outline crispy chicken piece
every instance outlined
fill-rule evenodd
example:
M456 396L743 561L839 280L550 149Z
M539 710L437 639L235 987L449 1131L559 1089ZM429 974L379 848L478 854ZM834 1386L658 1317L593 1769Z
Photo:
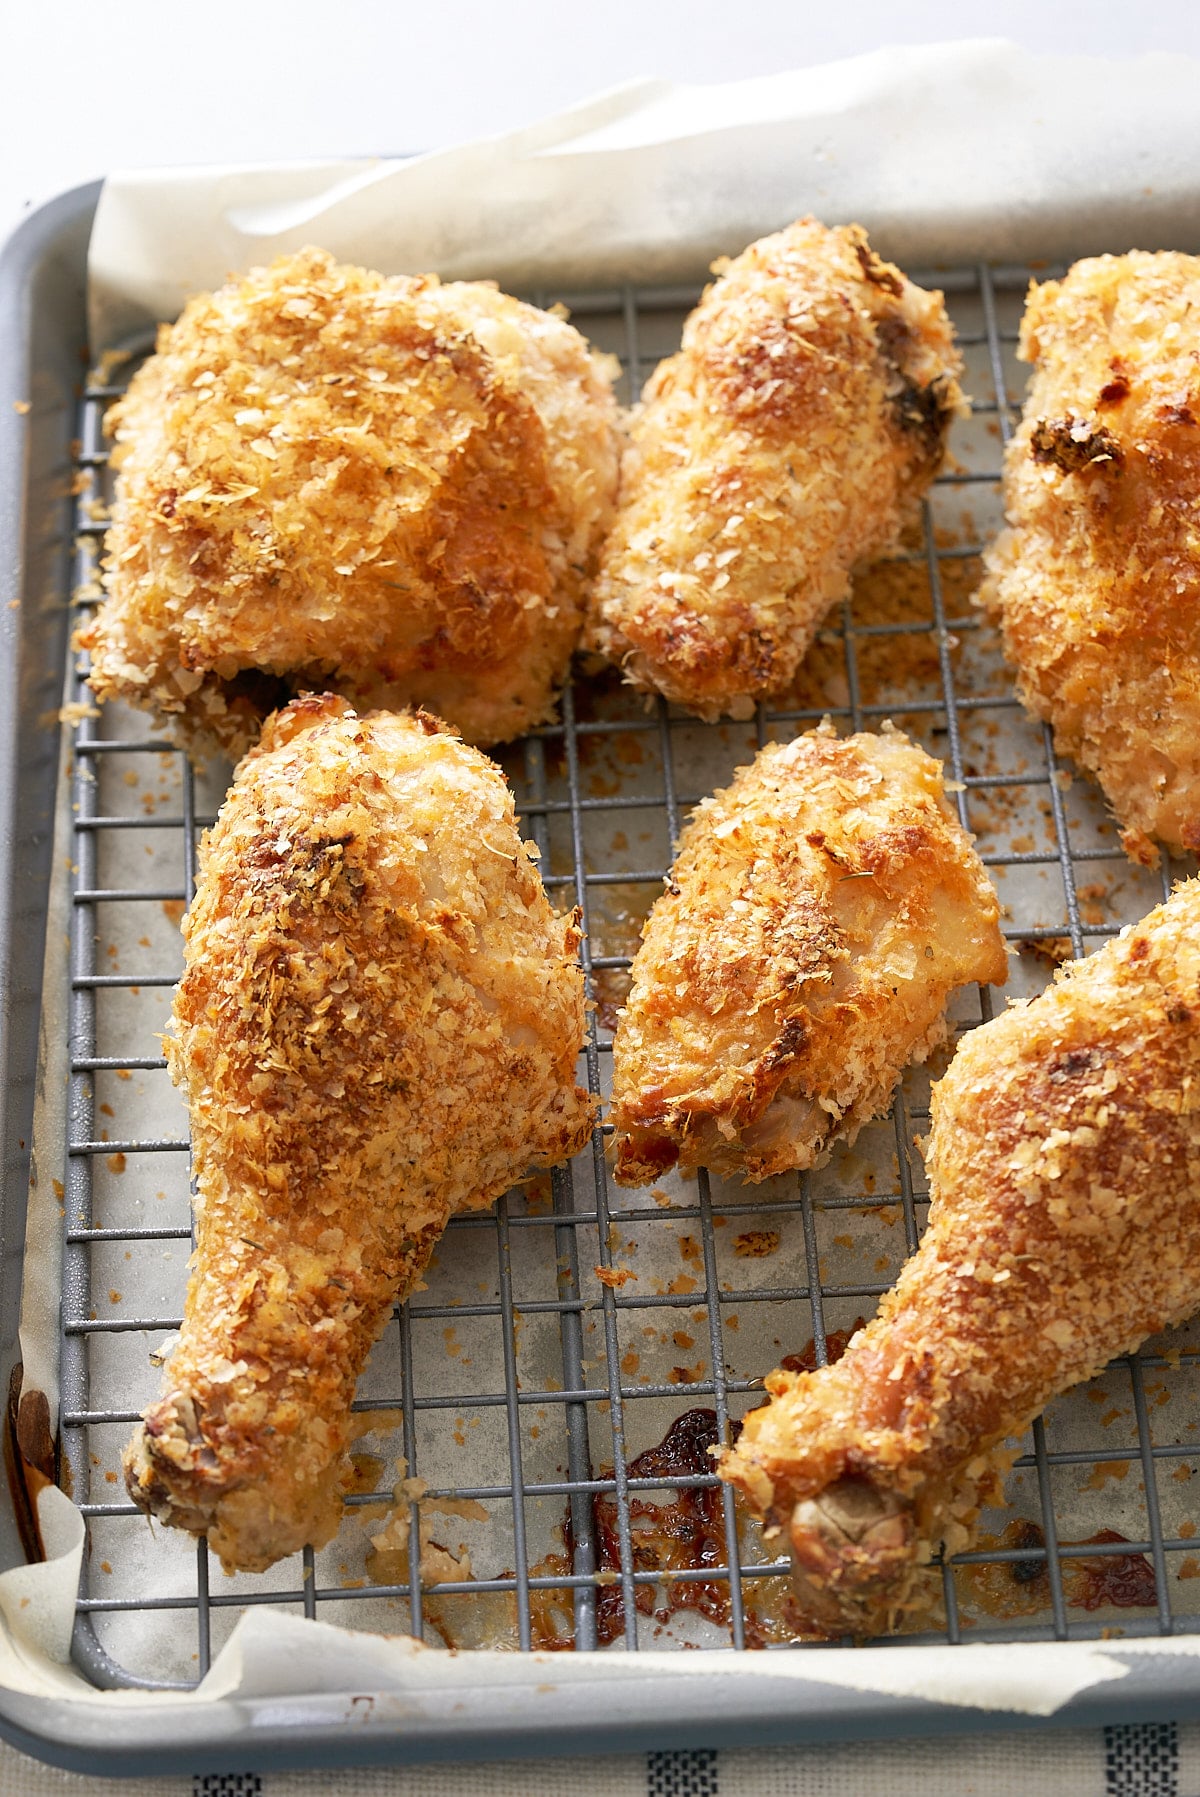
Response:
M1008 526L988 553L981 601L1001 624L1005 651L1018 668L1020 696L1033 712L1053 725L1059 749L1097 777L1121 824L1123 845L1135 860L1154 865L1156 837L1175 851L1200 849L1200 544L1195 501L1200 488L1200 375L1195 350L1200 298L1200 257L1138 253L1082 260L1060 281L1031 287L1020 335L1020 355L1035 365L1022 422L1005 456L1005 500Z
M120 697L172 722L187 744L239 754L252 742L266 712L299 690L332 686L362 705L427 704L480 744L507 739L550 716L581 626L584 590L615 496L618 438L609 367L566 322L478 283L439 284L435 277L385 279L308 249L190 302L107 417L119 476L105 562L108 596L80 641L92 651L91 685L101 697Z
M866 1635L893 1628L910 1602L916 1571L941 1541L950 1553L970 1546L981 1504L996 1497L999 1442L1022 1431L1050 1399L1195 1310L1200 1249L1200 881L1191 880L1150 916L1082 962L1062 968L1047 991L968 1034L933 1094L933 1126L926 1155L933 1194L928 1231L872 1322L853 1337L839 1362L812 1373L773 1372L766 1382L771 1401L746 1417L739 1440L719 1468L775 1530L788 1530L801 1605L817 1627Z
M839 741L829 723L785 745L770 745L723 790L701 803L683 834L668 886L648 917L615 1040L611 1119L617 1135L615 1178L624 1185L646 1184L677 1163L685 1174L701 1165L751 1181L822 1163L838 1138L850 1139L886 1106L903 1066L924 1058L945 1035L944 1007L953 988L973 980L1004 983L1008 969L994 888L944 797L940 765L888 724L880 736L863 733Z
M682 351L660 365L646 387L622 466L620 501L592 597L586 643L622 668L632 685L662 693L702 716L750 716L755 699L789 685L829 606L846 596L852 568L892 547L907 513L940 468L949 420L965 408L957 382L961 364L940 293L923 291L873 253L860 226L829 229L808 217L714 268L720 276L685 324Z
M561 1161L580 1149L591 1127L592 1102L573 1082L585 1019L576 920L555 915L516 828L512 798L498 768L425 715L357 714L342 699L301 698L268 721L260 745L247 756L202 854L198 891L185 923L186 961L167 1045L172 1077L188 1091L198 1192L196 1248L181 1335L167 1365L164 1395L148 1409L124 1456L132 1498L160 1521L207 1535L227 1569L260 1570L306 1543L321 1545L336 1532L354 1386L370 1349L455 1211L487 1205L531 1167Z

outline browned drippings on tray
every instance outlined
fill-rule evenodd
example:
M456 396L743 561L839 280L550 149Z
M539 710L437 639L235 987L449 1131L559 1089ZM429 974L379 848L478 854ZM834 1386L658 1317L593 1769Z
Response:
M689 1611L720 1627L728 1627L731 1613L729 1582L724 1573L711 1581L674 1576L726 1565L723 1496L721 1487L674 1487L674 1498L662 1503L634 1493L629 1500L633 1571L659 1573L659 1582L636 1585L634 1602L638 1614L653 1619L658 1632ZM660 1443L628 1462L630 1478L661 1478L669 1490L671 1479L710 1474L713 1464L707 1450L718 1442L716 1412L702 1407L679 1416ZM620 1582L620 1542L615 1498L599 1495L593 1502L600 1578L597 1608L597 1638L600 1645L621 1639L625 1630L625 1604ZM793 1611L787 1578L756 1583L744 1607L744 1638L748 1649L797 1640L807 1635ZM750 1523L738 1503L739 1538ZM568 1520L563 1532L570 1552L571 1534Z
M629 970L616 968L599 968L592 973L591 982L597 1023L600 1028L611 1033L617 1029L619 1011L626 1001L630 986ZM631 947L631 953L636 953L636 941Z
M373 1493L379 1488L379 1481L387 1463L379 1455L356 1451L349 1455L351 1471L344 1481L347 1495L363 1495Z
M1017 1520L1009 1523L998 1537L981 1537L980 1549L1028 1549L1030 1557L966 1567L967 1597L983 1614L1003 1622L1034 1614L1051 1607L1050 1575L1043 1530L1035 1521ZM1113 1608L1153 1608L1158 1600L1153 1566L1142 1552L1126 1554L1083 1556L1067 1555L1061 1558L1063 1596L1069 1608L1091 1611ZM1124 1543L1129 1537L1105 1527L1080 1540L1059 1542L1061 1548Z
M727 1555L722 1488L718 1486L671 1486L671 1480L712 1474L713 1462L709 1449L718 1445L718 1418L711 1408L697 1408L679 1415L660 1443L632 1459L626 1468L630 1479L658 1478L675 1496L665 1503L635 1493L628 1499L634 1571L660 1573L660 1583L637 1585L634 1600L637 1611L663 1626L689 1610L722 1627L730 1621L730 1590L726 1574L712 1580L681 1578L673 1575L725 1566ZM625 1603L619 1580L621 1561L616 1498L598 1495L593 1501L600 1575L615 1580L599 1586L596 1633L601 1644L618 1639L625 1631ZM792 1613L788 1594L757 1588L745 1607L745 1637L749 1648L797 1638L805 1632ZM835 1362L865 1320L858 1316L847 1329L830 1331L825 1339L825 1359ZM797 1371L814 1368L818 1358L813 1338L796 1354L784 1357L782 1364ZM563 1530L569 1557L573 1549L569 1516ZM752 1525L738 1504L739 1533Z
M1064 1590L1069 1605L1091 1611L1107 1607L1128 1608L1153 1608L1157 1600L1156 1581L1152 1565L1143 1554L1134 1553L1126 1555L1108 1555L1064 1560L1063 1565ZM1124 1542L1129 1539L1118 1531L1103 1528L1079 1542L1061 1544L1067 1546Z
M460 1650L479 1649L517 1651L521 1645L516 1591L485 1591L429 1593L423 1599L423 1619L448 1649ZM535 1589L529 1591L530 1645L534 1651L569 1652L575 1647L572 1590L567 1586ZM528 1567L530 1580L570 1575L570 1563L562 1552L550 1552ZM499 1576L513 1577L511 1568Z
M860 1314L847 1329L828 1331L825 1337L825 1363L832 1364L840 1359L853 1335L866 1326L866 1319ZM816 1351L815 1340L811 1337L805 1347L797 1353L783 1356L779 1363L783 1369L794 1372L814 1371L820 1363Z
M726 1550L721 1492L717 1487L675 1487L674 1500L657 1504L644 1495L632 1494L628 1506L634 1571L660 1573L662 1585L640 1584L634 1590L637 1611L665 1624L681 1611L693 1611L718 1624L727 1624L729 1613L728 1581L678 1579L671 1574L725 1565ZM627 1472L631 1479L656 1478L669 1488L673 1479L712 1474L713 1468L709 1448L718 1445L717 1416L711 1409L697 1408L678 1416L661 1442L628 1462ZM598 1496L593 1501L600 1575L620 1573L621 1560L616 1497ZM597 1636L601 1645L617 1639L625 1632L625 1599L619 1583L600 1584L597 1605ZM573 1547L568 1519L564 1534L570 1555Z
M671 1496L660 1502L636 1493L629 1498L633 1571L658 1573L658 1581L635 1586L635 1611L663 1628L683 1612L692 1612L719 1626L728 1626L730 1613L729 1585L724 1574L712 1580L682 1578L677 1575L726 1565L723 1498L720 1486L672 1486L673 1480L712 1475L712 1459L707 1450L718 1443L717 1415L711 1408L695 1408L675 1418L662 1441L627 1462L628 1478L660 1480ZM423 1598L425 1620L448 1647L517 1648L519 1636L517 1598L515 1592L432 1593ZM597 1577L597 1642L603 1646L622 1638L626 1626L616 1497L598 1494L592 1499ZM542 1651L571 1651L576 1647L571 1587L532 1589L529 1594L531 1646ZM784 1598L774 1602L768 1615L746 1610L746 1643L752 1648L798 1637ZM576 1547L568 1506L561 1527L565 1552L550 1552L529 1568L530 1579L571 1575Z
M1073 958L1073 948L1069 937L1063 936L1044 938L1021 938L1017 945L1021 953L1030 955L1055 969Z

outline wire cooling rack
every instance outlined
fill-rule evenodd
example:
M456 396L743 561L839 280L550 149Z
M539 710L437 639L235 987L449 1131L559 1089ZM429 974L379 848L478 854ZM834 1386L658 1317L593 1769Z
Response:
M921 1235L927 1192L913 1137L928 1121L927 1074L908 1074L889 1115L821 1171L751 1188L672 1179L650 1194L610 1190L601 1129L587 1155L503 1199L490 1214L453 1220L424 1290L400 1308L359 1389L363 1447L338 1542L254 1577L222 1575L203 1544L148 1527L119 1484L119 1450L159 1380L149 1354L179 1323L189 1236L187 1118L166 1080L159 1038L181 963L177 922L193 891L197 837L221 801L221 772L202 779L134 715L110 708L73 725L71 998L61 1425L64 1473L90 1529L74 1652L99 1685L186 1686L198 1679L245 1606L268 1603L328 1620L470 1645L783 1646L793 1641L786 1570L712 1475L704 1448L758 1400L762 1376L787 1352L820 1365L873 1306ZM565 693L561 724L538 731L501 757L554 898L584 911L584 962L595 1001L584 1059L592 1091L607 1091L613 1023L642 917L659 890L686 810L763 744L831 716L846 731L893 718L944 759L960 813L999 886L1014 954L1010 994L1037 991L1053 962L1085 952L1158 901L1181 870L1131 868L1093 789L1058 765L1048 733L1024 717L988 627L970 605L981 545L998 521L999 464L1022 380L1012 356L1028 270L979 268L936 273L958 327L975 409L910 541L831 616L791 696L745 725L706 726L598 677ZM928 1627L907 1639L1049 1639L1196 1629L1196 1555L1187 1486L1200 1464L1189 1335L1124 1360L1034 1424L977 1549L944 1564ZM629 290L563 298L593 342L620 355L626 397L674 345L693 290ZM119 387L92 384L83 395L78 462L77 603L94 603L109 484L101 419ZM1003 1000L973 989L956 1004L955 1029L971 1028ZM409 1524L409 1559L371 1542L397 1515ZM67 698L87 702L84 659L73 658Z

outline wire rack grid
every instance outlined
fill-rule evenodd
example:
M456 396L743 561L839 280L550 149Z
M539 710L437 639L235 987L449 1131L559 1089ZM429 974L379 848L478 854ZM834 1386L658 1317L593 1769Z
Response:
M480 1215L453 1220L425 1291L409 1297L363 1381L357 1406L367 1442L340 1542L254 1577L224 1578L201 1544L148 1530L119 1487L119 1449L157 1382L148 1354L178 1324L189 1244L187 1128L157 1041L180 965L177 922L194 889L196 844L224 789L129 715L111 709L74 724L70 1059L61 1394L63 1472L88 1522L90 1542L75 1639L75 1658L98 1685L186 1686L202 1676L236 1617L253 1604L464 1644L789 1646L787 1571L710 1472L703 1449L753 1404L782 1349L823 1364L920 1240L927 1193L912 1133L928 1119L926 1075L907 1075L888 1117L822 1173L774 1180L767 1192L698 1179L637 1196L610 1191L601 1128L587 1154ZM832 616L794 693L744 726L706 726L601 681L580 680L564 694L561 723L538 731L502 756L553 897L584 912L584 963L595 1002L584 1058L592 1091L607 1090L614 1019L641 919L659 889L686 810L765 742L833 716L840 729L869 728L892 716L940 756L1006 906L1017 994L1038 989L1050 961L1081 954L1158 901L1179 869L1131 870L1093 793L1058 766L1049 733L1024 718L986 626L968 603L982 540L996 521L1000 452L1013 424L1015 326L1029 271L983 267L935 275L955 316L975 398L973 424L923 510L919 534ZM1186 1375L1197 1351L1185 1336L1142 1352L1034 1425L1009 1476L1007 1505L977 1549L940 1565L940 1611L915 1640L1050 1639L1197 1628L1185 1581L1199 1572L1181 1491L1200 1460ZM583 330L622 359L626 397L674 344L693 291L661 288L563 297ZM83 396L78 463L77 604L94 604L109 484L101 420L118 387L91 385ZM371 1548L371 1523L401 1514L408 1522L409 1560ZM992 994L972 991L954 1009L957 1029L990 1016ZM647 1453L685 1417L693 1458ZM86 659L72 656L67 699L86 702ZM669 1519L677 1542L668 1555L655 1536ZM407 1479L387 1497L386 1467Z

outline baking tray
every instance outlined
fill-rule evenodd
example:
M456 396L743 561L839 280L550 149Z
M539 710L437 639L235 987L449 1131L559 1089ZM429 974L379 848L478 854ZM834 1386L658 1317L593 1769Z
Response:
M359 1580L334 1549L231 1583L182 1537L160 1533L152 1563L131 1546L145 1534L114 1473L130 1419L158 1383L146 1354L175 1322L187 1249L187 1132L156 1042L178 968L177 917L190 894L196 834L221 798L220 772L203 782L138 719L113 709L74 725L69 764L71 941L61 1461L90 1527L73 1657L94 1684L126 1688L120 1709L0 1693L0 1732L46 1759L104 1773L476 1757L1042 1726L1033 1718L725 1672L729 1651L842 1652L844 1644L786 1646L785 1578L704 1467L703 1444L755 1401L762 1374L785 1351L820 1361L887 1286L924 1222L924 1175L911 1138L925 1126L927 1076L909 1075L890 1118L822 1174L773 1182L770 1196L700 1180L650 1196L609 1190L602 1148L450 1230L429 1288L405 1306L359 1397L376 1485L399 1470L422 1479L409 1516L489 1510L464 1576ZM583 905L596 1010L585 1060L589 1080L603 1091L623 972L685 810L763 742L832 716L847 730L894 716L941 756L1009 911L1016 992L1037 990L1054 958L1085 951L1159 900L1177 869L1132 870L1092 790L1059 768L1047 734L1026 721L969 597L1019 379L1011 354L1027 270L981 268L936 272L963 336L976 411L910 545L830 619L793 699L744 726L704 726L601 682L580 681L564 698L563 723L503 752L527 832L538 838L552 896ZM47 911L59 742L55 718L74 600L91 592L104 519L102 416L113 391L84 382L85 250L98 187L59 198L23 225L0 261L0 727L0 979L4 1376L13 1370ZM988 1543L941 1569L943 1617L916 1639L1029 1641L1198 1631L1186 1484L1196 1467L1193 1335L1136 1355L1033 1427ZM702 1676L560 1688L548 1714L543 1661L524 1684L410 1708L345 1696L138 1705L137 1689L192 1684L245 1606L267 1604L345 1624L529 1646L710 1646ZM627 394L670 349L695 291L679 288L561 296L586 334L623 357ZM1198 1662L1159 1656L1058 1710L1052 1722L1176 1719L1200 1710ZM672 1493L699 1549L666 1576L646 1558ZM978 1023L996 999L971 991L956 1004L957 1027ZM3 1565L21 1559L17 1515L0 1508ZM1087 1540L1098 1508L1120 1539ZM646 1453L671 1438L671 1477ZM380 1507L379 1490L363 1489L348 1508Z

